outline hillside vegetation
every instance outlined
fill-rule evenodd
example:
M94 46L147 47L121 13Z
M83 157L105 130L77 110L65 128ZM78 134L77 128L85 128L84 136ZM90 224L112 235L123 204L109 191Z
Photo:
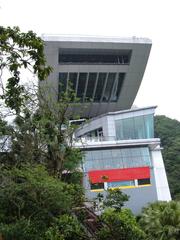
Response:
M155 119L155 137L157 137L161 138L161 145L164 149L163 150L163 156L166 170L169 184L172 197L174 199L180 200L180 122L176 120L168 118L169 117L163 116L156 116Z

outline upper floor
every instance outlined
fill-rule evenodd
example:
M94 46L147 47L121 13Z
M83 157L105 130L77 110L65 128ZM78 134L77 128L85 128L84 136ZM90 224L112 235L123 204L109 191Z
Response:
M146 107L146 108L126 110L125 111L111 112L92 119L85 123L79 128L77 130L75 134L77 138L81 139L81 141L86 142L95 142L124 141L132 141L137 140L135 141L143 140L154 139L154 117L155 107Z
M45 35L43 38L45 42L45 53L48 64L53 67L53 71L47 80L57 92L54 97L57 101L61 93L66 91L71 87L74 91L81 104L78 104L74 107L72 112L74 112L82 117L89 118L113 111L117 111L131 108L141 83L149 56L151 47L151 42L149 39L139 38L125 38L91 37L79 36L73 37L65 36Z

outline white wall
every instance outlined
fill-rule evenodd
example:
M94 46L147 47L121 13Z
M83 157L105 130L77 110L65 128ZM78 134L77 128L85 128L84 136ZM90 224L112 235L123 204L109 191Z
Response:
M154 171L155 183L157 192L157 196L159 201L170 201L171 199L171 197L168 183L166 174L163 160L161 152L161 149L158 147L157 149L151 152L152 156L152 163Z

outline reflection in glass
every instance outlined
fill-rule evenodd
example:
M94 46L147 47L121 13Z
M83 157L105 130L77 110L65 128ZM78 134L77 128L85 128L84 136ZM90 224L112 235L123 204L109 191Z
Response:
M80 98L82 101L84 94L85 88L87 76L87 73L80 73L79 76L78 86L77 93L77 98Z
M99 74L96 90L94 100L96 102L100 101L103 89L105 83L106 75L108 73L99 73Z
M119 73L118 75L118 79L117 77L113 88L113 90L111 96L111 97L110 101L112 102L116 102L118 99L121 91L125 76L125 73Z
M149 115L136 116L136 117L129 118L117 120L115 122L116 132L116 136L117 140L139 139L141 139L154 138L154 129L153 114L149 114Z
M109 182L107 184L108 188L124 187L129 186L135 186L135 183L132 179L132 181L123 181Z
M108 169L125 168L142 167L147 166L151 166L149 150L148 147L140 147L138 148L131 148L113 149L109 150L109 149L104 150L100 150L86 151L84 157L85 157L84 162L84 167L85 171L96 170Z
M108 102L110 99L111 95L115 80L116 74L117 73L109 73L108 76L106 86L102 100L104 102Z
M97 73L89 73L88 83L87 87L86 96L86 101L91 101L93 96L94 89L96 81Z

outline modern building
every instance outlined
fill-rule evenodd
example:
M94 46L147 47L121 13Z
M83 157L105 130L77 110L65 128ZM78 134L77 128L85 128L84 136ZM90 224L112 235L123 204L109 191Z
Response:
M83 169L84 175L83 182L86 192L86 196L90 199L96 198L97 192L103 192L108 189L119 188L128 195L131 196L126 206L132 209L132 211L136 214L140 213L141 209L149 203L154 202L158 200L167 201L171 199L170 193L160 147L160 139L154 137L154 113L155 107L147 107L149 108L136 109L112 112L99 116L89 121L78 129L76 132L76 136L79 140L79 145L77 142L75 147L80 147L84 153L84 158Z
M56 96L54 96L57 100L59 95L67 89L69 85L72 87L76 94L76 97L80 100L81 104L77 104L77 108L74 107L74 111L79 114L84 118L91 118L107 112L117 111L131 108L142 80L148 59L151 47L151 42L149 39L137 38L107 38L83 37L49 36L47 35L43 37L45 44L45 52L48 64L52 66L54 70L50 75L48 79L54 89L58 89Z
M92 199L100 192L104 193L109 188L119 188L130 196L127 206L136 214L140 213L141 209L149 203L159 200L169 201L171 198L165 170L161 153L160 143L160 139L154 138L154 115L155 107L148 107L140 109L136 108L131 108L141 83L148 59L151 47L151 41L148 39L134 37L129 39L84 37L51 36L47 36L42 37L45 41L45 52L48 62L54 69L47 81L52 84L53 88L57 90L54 96L56 102L63 92L68 90L69 86L73 89L80 103L74 106L69 110L71 115L78 113L84 119L89 120L78 128L75 134L76 140L74 147L81 148L84 153L84 159L82 167L83 171L83 182L86 192L87 198Z

